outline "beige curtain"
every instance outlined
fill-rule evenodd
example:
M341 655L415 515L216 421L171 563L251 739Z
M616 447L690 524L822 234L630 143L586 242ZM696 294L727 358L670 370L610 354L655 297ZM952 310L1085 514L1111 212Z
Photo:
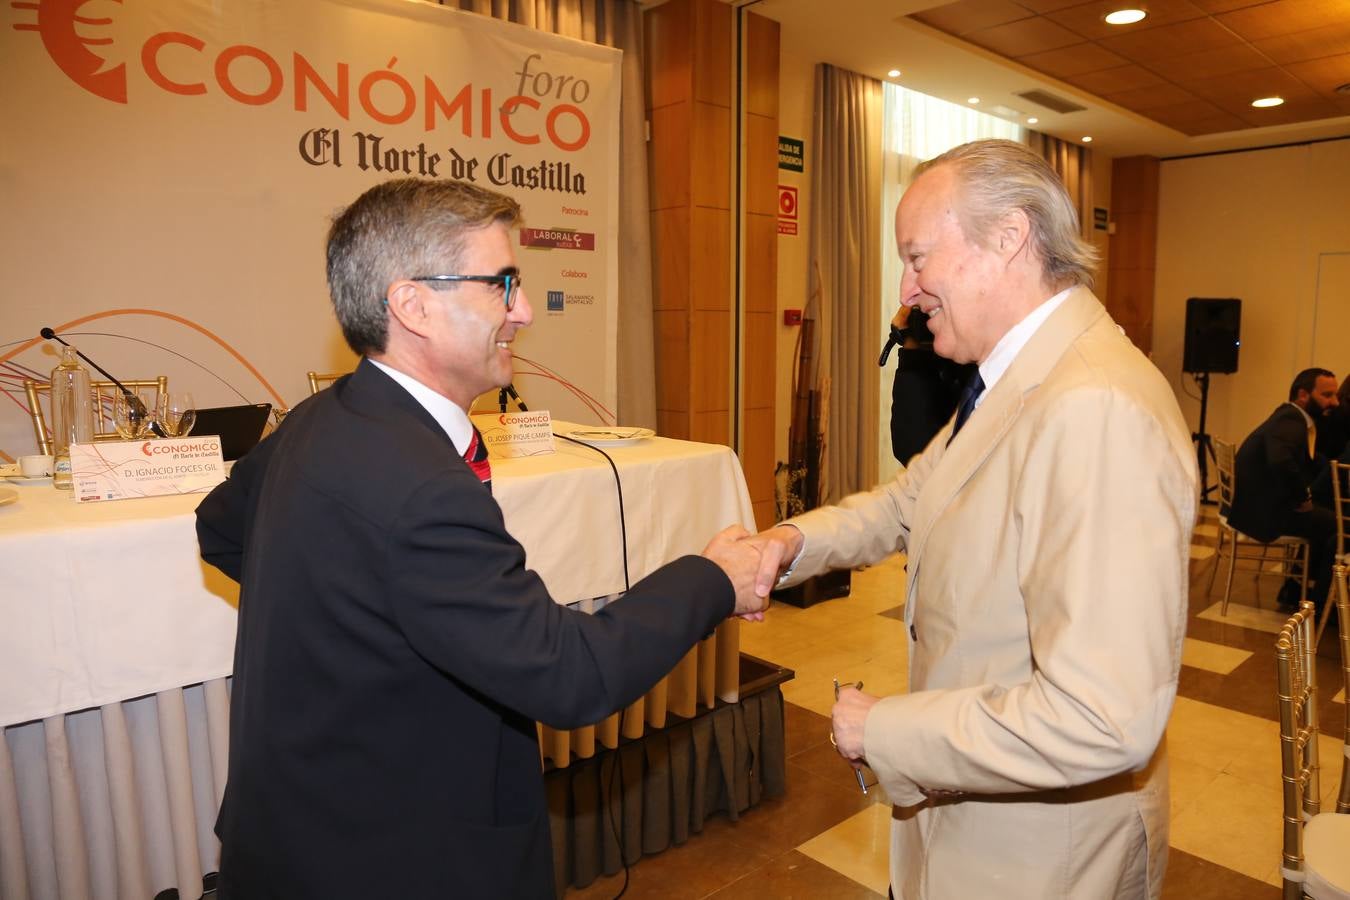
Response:
M640 5L634 0L441 0L444 5L501 19L564 36L613 47L624 51L621 72L621 119L620 134L618 282L618 381L617 416L620 424L656 427L653 300L643 82L643 32Z
M877 475L878 386L873 362L880 346L876 309L880 306L882 111L882 87L880 81L826 64L818 64L815 73L810 207L808 316L816 318L813 383L823 392L825 413L821 492L825 504L874 485Z
M1026 142L1032 149L1046 159L1061 179L1074 203L1079 219L1080 234L1088 241L1092 242L1092 207L1093 199L1091 150L1084 146L1067 142L1039 132L1027 130Z

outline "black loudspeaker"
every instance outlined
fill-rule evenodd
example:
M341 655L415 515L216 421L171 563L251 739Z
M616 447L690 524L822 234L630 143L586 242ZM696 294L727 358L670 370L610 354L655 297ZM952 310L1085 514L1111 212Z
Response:
M1190 373L1237 373L1240 341L1241 300L1232 298L1221 299L1192 297L1188 299L1186 309L1183 371Z

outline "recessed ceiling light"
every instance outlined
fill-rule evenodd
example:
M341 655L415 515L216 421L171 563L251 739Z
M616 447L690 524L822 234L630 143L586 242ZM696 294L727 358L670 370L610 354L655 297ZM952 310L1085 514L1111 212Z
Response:
M1114 11L1106 15L1104 19L1108 24L1115 25L1126 25L1135 23L1144 19L1148 15L1144 10L1131 8L1127 8Z
M1092 136L1083 136L1080 140L1084 143L1091 143L1093 140Z
M1038 117L1032 116L1027 118L1027 124L1037 124L1039 121Z
M1251 102L1251 106L1258 108L1264 108L1275 107L1281 105L1285 102L1282 97L1274 96L1257 99Z
M887 72L887 77L891 78L895 78L901 76L901 71L898 69L892 69Z
M972 105L976 105L980 103L980 97L968 97L967 103Z

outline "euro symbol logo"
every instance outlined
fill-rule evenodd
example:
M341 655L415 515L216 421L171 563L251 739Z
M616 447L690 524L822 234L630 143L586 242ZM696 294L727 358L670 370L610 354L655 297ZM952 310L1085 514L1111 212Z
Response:
M95 95L110 101L125 104L127 100L127 84L125 63L101 72L107 61L87 48L113 44L112 37L86 37L76 28L96 29L112 24L112 18L94 18L78 15L79 9L90 0L16 0L10 4L15 9L36 11L36 23L14 24L15 31L37 31L48 54L60 69L77 85ZM110 0L120 5L123 0Z

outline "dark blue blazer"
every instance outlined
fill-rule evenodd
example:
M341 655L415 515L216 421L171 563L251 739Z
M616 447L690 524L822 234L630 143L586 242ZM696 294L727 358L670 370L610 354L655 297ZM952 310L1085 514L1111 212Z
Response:
M202 557L242 584L231 706L228 781L216 829L223 845L219 894L225 900L400 897L553 898L554 890L549 826L535 721L566 729L592 723L636 700L734 608L733 587L718 567L701 557L682 557L635 585L625 598L592 617L556 605L504 526L499 507L431 416L396 382L364 360L355 373L298 406L277 432L244 457L196 511Z

